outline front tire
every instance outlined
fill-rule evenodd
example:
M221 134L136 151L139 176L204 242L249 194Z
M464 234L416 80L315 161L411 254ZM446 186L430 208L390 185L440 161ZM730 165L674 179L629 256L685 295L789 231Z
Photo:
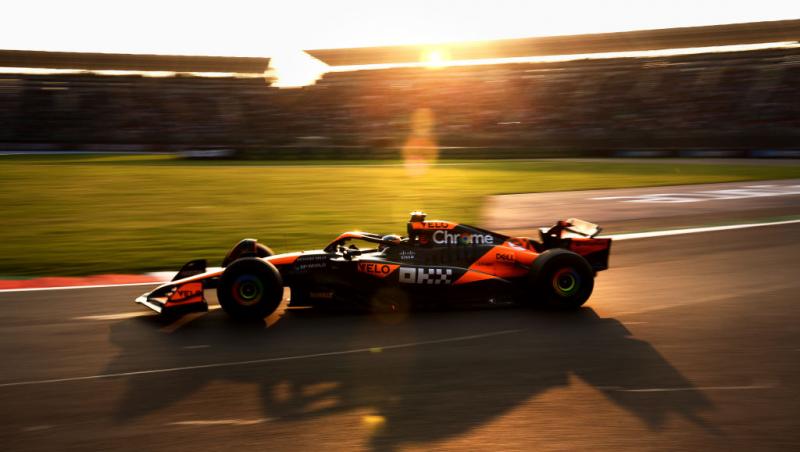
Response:
M589 263L581 256L573 252L562 249L553 249L545 252L537 258L532 267L529 278L529 285L538 304L549 308L562 310L575 309L583 305L588 299L592 293L594 284L594 273Z
M226 268L220 278L220 283L217 289L218 300L223 310L234 318L242 320L259 320L273 313L281 303L283 295L283 285L281 276L275 266L258 258L243 258L235 261Z

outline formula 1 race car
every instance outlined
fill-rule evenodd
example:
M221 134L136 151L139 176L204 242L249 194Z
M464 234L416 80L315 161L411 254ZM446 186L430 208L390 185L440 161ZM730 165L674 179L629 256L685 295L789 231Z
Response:
M208 310L203 290L216 287L219 304L231 316L241 319L262 319L276 310L282 302L284 287L290 287L290 306L351 307L391 311L403 310L419 304L516 303L566 309L582 306L592 293L596 272L607 269L611 239L594 237L601 231L595 224L576 219L560 221L552 227L538 230L537 237L511 237L472 226L443 221L427 221L424 212L413 212L405 236L352 232L343 233L323 249L279 254L252 239L241 240L225 257L220 268L207 269L205 259L188 262L171 281L137 298L137 302L165 315Z

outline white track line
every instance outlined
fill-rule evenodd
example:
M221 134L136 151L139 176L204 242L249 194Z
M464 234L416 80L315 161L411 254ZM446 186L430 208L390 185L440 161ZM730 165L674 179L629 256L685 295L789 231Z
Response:
M5 289L1 289L0 293L27 292L43 291L64 290L90 289L138 286L154 286L166 283L167 281L154 281L152 282L132 283L112 284L94 285L72 286L49 287L27 288Z
M627 389L621 388L613 389L618 392L637 393L673 392L692 391L705 391L728 390L747 390L768 389L772 389L776 387L776 385L748 385L746 386L719 386L697 387L684 387L662 388Z
M82 320L105 321L121 320L140 317L150 317L159 315L156 312L148 310L142 310L138 311L135 311L113 314L96 315L73 317L72 320ZM208 312L220 309L219 305L208 306Z
M22 431L25 432L33 432L50 429L54 427L51 425L36 425L38 426L34 426L23 428Z
M602 236L599 238L611 238L614 240L629 240L647 238L652 238L690 234L732 230L760 227L775 226L800 223L800 219L771 222L729 225L668 230L620 234ZM24 292L37 291L64 290L107 288L133 286L158 285L169 281L154 282L134 283L79 286L52 287L44 288L33 288L1 289L0 293Z
M121 320L140 317L151 316L155 316L158 314L153 311L135 311L133 312L127 312L115 314L97 315L74 317L73 316L72 320L94 320L98 321Z
M127 377L195 370L243 366L315 358L365 353L371 353L376 348L387 350L409 348L427 345L465 341L522 332L525 329L516 329L492 332L480 334L408 343L328 352L300 355L249 360L214 363L198 365L114 373L52 379L20 381L0 384L0 388L81 381L96 380L119 377Z
M230 425L237 426L243 426L259 424L269 421L271 418L260 418L256 419L232 419L210 420L195 420L171 422L167 425L188 426L226 426Z
M604 236L601 238L610 238L614 240L626 240L661 237L690 234L712 232L762 227L783 225L800 223L800 219L761 223L740 224L721 226L716 226L680 229L635 233L619 234Z

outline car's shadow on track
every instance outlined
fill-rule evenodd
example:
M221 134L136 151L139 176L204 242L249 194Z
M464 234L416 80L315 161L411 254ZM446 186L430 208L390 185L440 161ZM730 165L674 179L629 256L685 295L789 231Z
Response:
M568 386L572 375L591 385L617 406L630 412L652 429L660 429L668 416L678 415L716 434L699 416L712 405L700 391L650 392L637 390L653 388L692 388L691 383L648 343L634 338L618 320L600 317L589 307L573 313L545 313L518 309L418 313L392 325L366 315L320 315L309 312L291 312L271 328L233 323L221 311L212 312L174 330L154 317L130 319L112 325L111 339L121 352L107 367L108 373L289 357L285 360L128 376L127 388L116 409L117 420L123 422L165 409L189 397L201 397L204 386L217 380L259 384L264 417L279 421L295 421L368 408L381 423L372 431L371 444L374 448L390 448L411 442L424 444L462 434L490 421L549 389ZM501 334L472 339L457 338L494 331ZM220 411L219 418L237 417ZM406 344L396 349L379 347ZM346 353L315 356L331 352Z

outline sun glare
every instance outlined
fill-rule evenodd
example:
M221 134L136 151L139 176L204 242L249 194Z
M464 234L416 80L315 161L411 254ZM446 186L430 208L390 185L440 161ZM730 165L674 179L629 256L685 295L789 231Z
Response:
M450 60L449 52L445 49L441 48L433 48L431 49L425 49L421 55L420 60L427 68L440 68L446 66Z
M7 13L0 34L3 49L174 55L204 55L272 58L266 77L275 87L294 87L314 84L325 72L361 69L354 67L329 67L300 50L407 45L423 48L411 54L413 62L389 67L423 67L432 69L477 63L463 60L463 53L446 43L483 42L490 40L610 32L798 18L797 2L782 0L762 0L758 2L731 2L724 0L673 0L669 2L632 2L628 0L568 0L548 3L525 0L498 0L494 2L432 2L428 0L406 0L402 2L377 2L364 0L272 2L252 2L248 0L229 0L223 8L213 2L192 2L192 20L185 20L187 1L140 0L125 10L126 14L108 14L108 1L80 0L76 2L44 0L16 3ZM366 69L380 69L381 65L369 65ZM76 19L64 22L63 16ZM147 23L146 34L140 27Z
M276 78L272 86L283 88L291 88L312 85L324 75L328 70L328 66L322 62L304 52L298 50L296 51L290 51L278 52L271 58L267 75Z
M3 49L178 55L202 55L267 57L285 49L322 49L471 41L636 30L798 18L798 3L785 0L762 0L758 2L734 2L723 0L673 0L669 2L635 2L628 0L567 0L560 2L517 0L434 2L427 0L405 0L401 2L350 0L331 2L300 0L289 2L255 2L248 0L230 0L225 3L151 0L121 2L122 6L110 8L111 2L100 0L81 0L69 2L54 0L13 2L13 7L5 8L0 35ZM438 58L447 59L447 54L430 58L434 67ZM192 20L186 20L188 10Z

